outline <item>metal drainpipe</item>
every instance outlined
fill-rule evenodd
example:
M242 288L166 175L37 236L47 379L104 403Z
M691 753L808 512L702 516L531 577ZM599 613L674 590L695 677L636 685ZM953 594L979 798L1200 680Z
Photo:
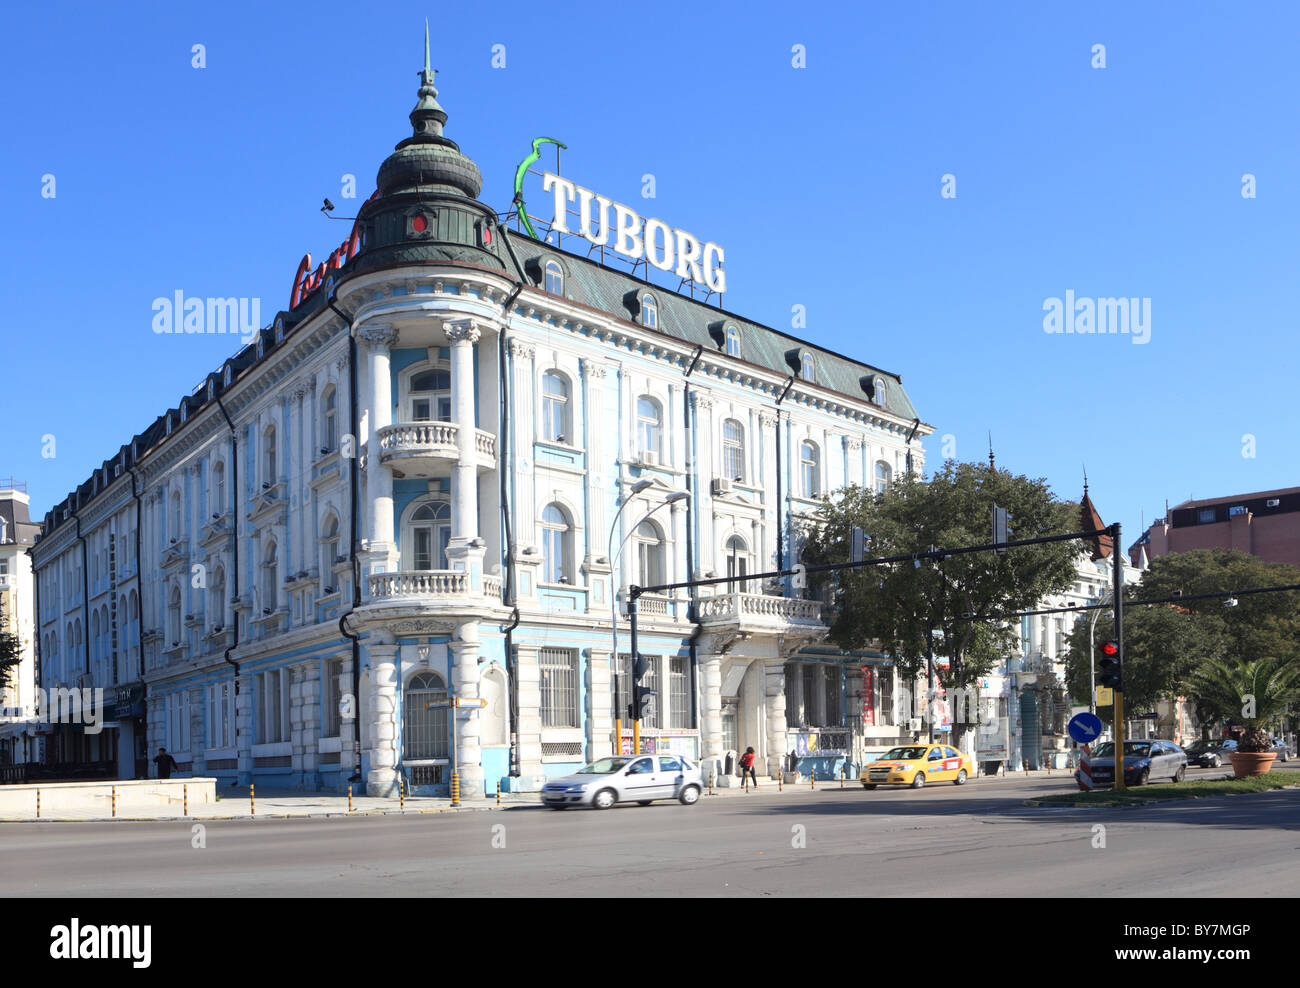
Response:
M357 559L357 519L359 450L356 446L359 434L359 420L356 340L351 331L352 319L335 305L335 295L333 290L327 300L328 306L342 319L348 328L349 344L349 406L351 433L355 455L349 469L350 508L349 555L352 578L352 600L350 610L340 616L338 623L340 633L352 643L352 696L355 715L359 700L360 636L348 631L345 623L348 616L361 605L360 578ZM355 729L353 760L354 772L348 781L356 782L361 780L360 719L354 716Z
M781 422L781 404L788 395L796 378L791 374L785 386L775 402L776 410L776 529L777 543L776 564L778 570L784 569L784 520L783 497Z
M238 465L239 461L237 435L237 431L218 393L215 398L230 430L232 447L231 466L232 483L231 487L233 536L232 563L233 598L239 597L239 502ZM239 637L239 614L233 605L232 644L226 648L223 655L224 661L233 667L236 699L239 696L240 665L229 657L238 645ZM141 642L141 662L143 665L143 646ZM137 524L137 541L140 529Z
M135 547L136 557L136 579L137 585L136 602L138 661L138 678L143 685L144 661L142 636L143 630L142 610L143 604L142 553L141 548L142 502L137 489L137 479L134 466L128 468L132 481L132 495L136 505Z
M517 754L518 714L517 691L513 651L513 632L520 622L513 556L513 534L509 504L508 486L510 447L509 385L506 363L505 325L499 334L498 360L502 410L500 428L502 452L500 459L500 492L505 542L504 551L506 572L505 595L512 609L511 623L503 628L507 675L509 680L508 699L509 731L512 739L510 761L508 771L509 777L516 778L521 775ZM525 287L521 281L516 283L514 290L503 306L504 317L508 320L510 307ZM509 243L501 226L503 243Z
M689 380L704 350L703 344L697 346L696 352L684 374L684 424L686 431L688 466L686 473L686 489L688 496L686 500L686 533L687 579L696 580L694 554L694 545L696 538L694 527L694 496L697 461L694 448L695 432ZM697 693L697 643L702 631L702 625L698 621L698 588L693 585L690 589L690 598L688 618L694 625L688 644L690 677L691 723L695 723L699 731L699 705ZM700 752L704 748L701 735Z
M90 640L88 578L86 544L81 532L80 520L77 511L73 511L73 516L76 522L77 540L81 542L83 569L83 600L81 606L81 616L84 621L83 642L83 652L86 673L90 674L90 655L89 650Z

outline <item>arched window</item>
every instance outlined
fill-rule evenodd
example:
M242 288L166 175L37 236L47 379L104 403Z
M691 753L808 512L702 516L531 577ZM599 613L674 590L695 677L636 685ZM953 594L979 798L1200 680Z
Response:
M877 493L883 493L887 488L892 478L892 471L890 465L883 461L877 461L875 469L875 489Z
M661 411L658 401L649 397L640 397L637 403L637 429L638 451L643 454L648 453L656 456L659 452L661 424Z
M667 582L665 564L663 536L655 522L647 520L638 525L634 535L637 546L637 578L641 587L661 585Z
M327 584L333 584L332 568L339 553L339 524L337 518L331 514L326 517L321 529L322 562L320 569L320 574Z
M544 290L548 293L559 296L563 296L564 286L563 270L556 260L548 260L544 267Z
M874 379L873 388L873 400L876 405L883 407L887 406L887 390L884 378L878 377Z
M743 482L745 478L745 464L744 425L736 419L728 419L723 423L722 436L722 459L723 471L726 478L738 482Z
M411 541L410 568L417 571L440 570L448 569L446 551L450 537L450 506L445 502L428 501L417 507L411 515L408 525Z
M263 466L264 470L263 483L263 489L274 485L277 481L276 436L276 430L273 425L267 427L263 434Z
M322 448L330 452L337 448L337 392L335 386L331 385L325 389L321 401L323 425L322 432Z
M432 672L415 674L407 683L403 706L403 755L406 760L430 759L447 759L449 755L449 738L448 707L429 706L447 702L447 689L440 676Z
M167 638L169 646L173 646L179 643L181 639L181 595L178 587L173 586L170 593L168 607L168 634Z
M657 303L653 295L647 293L643 295L641 302L642 308L642 324L648 328L654 329L657 328Z
M572 583L572 528L564 511L559 505L551 503L543 510L541 521L543 544L543 581L551 583Z
M212 627L224 626L224 603L225 579L223 567L217 566L209 583L210 591L209 612L207 617Z
M726 572L729 579L734 582L728 584L729 589L746 589L744 578L748 572L748 549L744 540L739 535L734 535L728 538L726 545ZM738 588L734 581L740 581Z
M225 471L223 462L217 460L213 469L213 512L219 516L225 513Z
M820 463L818 446L810 441L803 441L800 446L800 464L803 495L808 498L817 498L820 494Z
M725 343L726 353L731 356L740 357L740 334L738 329L734 327L727 327L725 335Z
M567 442L572 434L568 424L569 400L569 386L566 378L557 372L549 371L542 376L542 439L548 441Z
M416 373L410 379L408 387L410 414L411 421L451 421L451 391L450 372L434 369Z
M813 381L815 376L815 361L811 354L805 352L801 355L800 362L800 377L804 380L809 381Z
M270 614L278 607L278 587L277 576L278 564L277 545L271 541L263 557L261 577L261 605L263 614Z

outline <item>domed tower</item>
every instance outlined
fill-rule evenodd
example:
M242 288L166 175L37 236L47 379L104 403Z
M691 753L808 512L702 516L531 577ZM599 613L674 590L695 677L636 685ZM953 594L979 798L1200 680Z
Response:
M477 199L483 183L479 167L442 133L448 116L439 103L430 64L428 28L426 23L424 63L416 106L409 115L414 133L396 145L395 150L380 166L377 177L377 195L363 205L358 216L363 232L363 245L352 269L358 272L378 267L414 263L444 262L477 266L500 271L507 269L497 251L496 213Z

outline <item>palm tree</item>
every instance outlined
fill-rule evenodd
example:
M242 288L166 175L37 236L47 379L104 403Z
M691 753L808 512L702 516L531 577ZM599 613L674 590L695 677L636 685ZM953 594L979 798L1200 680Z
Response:
M1218 719L1239 719L1246 728L1237 749L1243 753L1267 751L1271 748L1265 726L1285 714L1290 702L1300 697L1300 664L1292 660L1272 658L1261 658L1234 665L1221 660L1205 659L1189 678L1188 692L1197 699L1199 705L1211 712Z

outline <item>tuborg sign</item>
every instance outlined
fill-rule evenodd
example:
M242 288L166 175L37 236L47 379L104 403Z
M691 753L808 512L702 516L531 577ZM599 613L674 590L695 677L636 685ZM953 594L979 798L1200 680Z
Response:
M555 209L551 229L561 234L577 232L595 246L609 245L612 234L614 251L633 260L646 259L649 264L663 271L673 271L680 278L689 278L720 294L726 291L726 276L720 266L725 258L724 249L712 242L701 243L694 235L653 218L643 218L630 208L600 195L546 171L543 175L543 192L553 192ZM567 225L567 204L577 199L580 230L572 232Z

